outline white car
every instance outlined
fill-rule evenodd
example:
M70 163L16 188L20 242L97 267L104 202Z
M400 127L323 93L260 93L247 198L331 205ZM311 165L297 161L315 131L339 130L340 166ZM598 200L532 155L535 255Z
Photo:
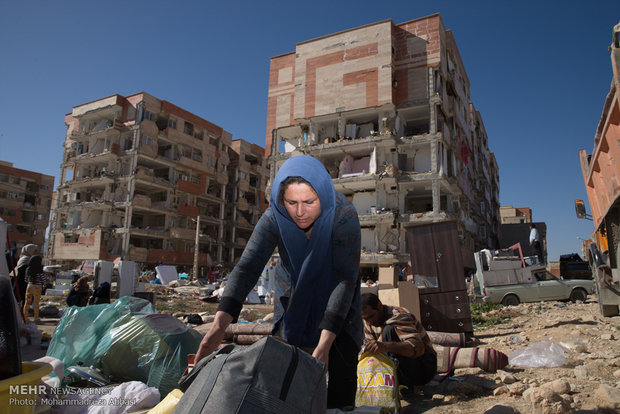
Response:
M548 271L535 273L536 281L531 283L514 284L495 286L486 286L481 290L483 302L500 303L506 306L514 306L524 302L534 302L555 300L586 301L588 295L594 293L594 284L593 280L572 279L559 279Z

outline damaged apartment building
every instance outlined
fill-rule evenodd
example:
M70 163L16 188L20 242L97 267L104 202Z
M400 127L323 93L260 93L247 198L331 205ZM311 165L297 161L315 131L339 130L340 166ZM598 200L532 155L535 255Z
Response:
M379 266L405 265L411 257L406 242L408 230L439 223L454 223L463 267L474 268L473 253L476 249L497 247L499 215L499 173L494 154L489 151L488 140L481 115L470 101L470 84L452 32L445 29L439 13L400 24L387 20L298 43L294 52L271 58L268 98L266 145L273 177L282 163L291 156L299 154L311 155L323 162L332 177L337 190L348 196L358 211L362 234L362 272L371 277Z
M45 240L45 232L48 225L54 184L54 177L36 172L15 168L12 163L0 160L0 217L7 222L8 240L7 246L11 248L20 248L29 243L39 245L39 251L43 251Z
M181 269L191 269L194 259L196 234L199 235L198 263L204 273L204 266L232 263L238 256L239 242L248 238L248 225L254 225L266 179L257 175L267 173L262 148L247 147L222 128L167 101L158 99L146 93L139 93L127 97L115 95L77 106L64 118L67 128L58 194L52 217L49 254L54 262L121 259L134 261L151 268L159 264L176 265ZM237 209L231 209L229 205L242 205Z

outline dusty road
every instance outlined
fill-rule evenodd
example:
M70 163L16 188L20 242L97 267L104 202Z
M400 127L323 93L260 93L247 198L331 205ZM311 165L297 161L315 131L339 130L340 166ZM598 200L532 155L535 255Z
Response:
M604 318L599 314L598 305L594 300L583 303L548 302L532 304L524 304L492 312L507 317L504 323L476 333L482 347L489 347L508 354L544 340L563 345L573 350L564 354L567 360L564 366L553 368L524 368L508 365L502 372L488 373L477 368L457 369L452 377L439 385L423 387L420 391L422 395L415 398L403 411L409 413L480 413L488 412L497 413L572 413L620 412L620 350L618 339L620 335L620 317Z

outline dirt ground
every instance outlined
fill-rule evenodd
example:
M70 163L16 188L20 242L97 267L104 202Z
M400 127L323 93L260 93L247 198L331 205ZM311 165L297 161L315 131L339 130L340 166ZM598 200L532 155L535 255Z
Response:
M595 296L584 303L543 302L532 304L524 304L492 311L482 316L501 319L502 323L486 329L476 330L474 334L479 347L495 349L509 355L513 352L545 340L573 349L565 353L567 361L563 366L554 368L545 367L527 368L509 365L500 372L486 372L478 368L456 369L453 375L441 383L418 388L411 399L402 401L403 413L561 413L581 413L620 412L620 348L617 343L620 336L620 317L605 318L600 315ZM156 297L156 307L159 312L172 314L179 317L183 314L198 313L214 314L217 304L201 302L198 296L190 294L183 296L169 292L159 292ZM271 305L245 305L252 315L260 319L271 312ZM33 345L22 348L24 361L45 355L45 350ZM58 318L43 318L39 328L50 336L58 322Z

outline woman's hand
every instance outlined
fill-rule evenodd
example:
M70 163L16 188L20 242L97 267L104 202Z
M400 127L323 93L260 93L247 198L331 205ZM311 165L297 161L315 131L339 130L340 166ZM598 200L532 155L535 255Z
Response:
M203 358L214 352L224 339L226 329L232 320L232 316L227 313L219 311L215 315L213 324L207 334L203 337L196 354L194 362L196 364Z
M318 345L313 352L312 356L325 364L325 370L327 370L328 366L330 349L336 337L336 334L327 330L322 330L321 333Z

